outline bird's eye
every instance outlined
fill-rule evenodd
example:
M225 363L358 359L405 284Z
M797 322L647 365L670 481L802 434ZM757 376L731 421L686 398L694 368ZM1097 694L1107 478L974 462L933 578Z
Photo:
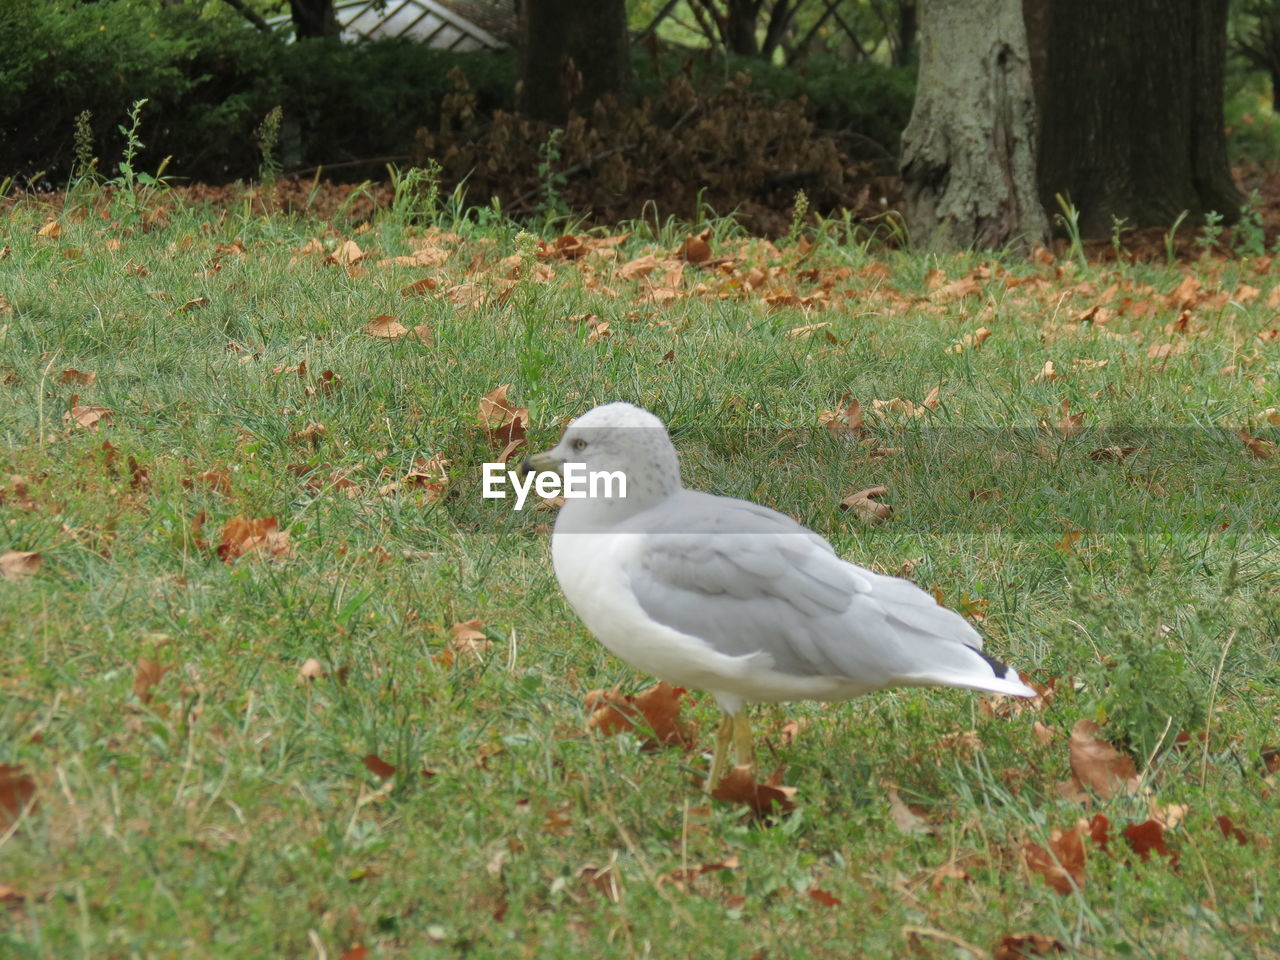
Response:
M580 451L586 448L587 444L586 440L580 438L574 440L572 444L572 449L575 451Z

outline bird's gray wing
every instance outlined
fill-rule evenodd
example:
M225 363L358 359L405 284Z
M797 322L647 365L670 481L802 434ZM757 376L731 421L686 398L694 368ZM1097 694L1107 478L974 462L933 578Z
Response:
M981 647L981 638L959 615L938 605L931 596L907 581L879 575L841 560L824 539L779 512L743 501L684 490L657 509L640 514L621 528L644 536L626 571L633 592L646 614L660 623L703 640L716 650L729 655L768 654L777 670L794 675L844 677L879 685L921 674L933 659L948 660L949 646ZM973 651L964 652L965 666Z

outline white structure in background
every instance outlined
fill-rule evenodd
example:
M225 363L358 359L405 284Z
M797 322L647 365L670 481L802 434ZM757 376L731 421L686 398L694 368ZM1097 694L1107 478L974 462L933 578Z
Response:
M479 26L435 0L338 0L334 6L336 17L342 28L342 39L350 41L362 38L385 38L408 37L434 48L462 52L504 49L507 44ZM268 22L274 29L289 26L292 20L287 16L271 18Z

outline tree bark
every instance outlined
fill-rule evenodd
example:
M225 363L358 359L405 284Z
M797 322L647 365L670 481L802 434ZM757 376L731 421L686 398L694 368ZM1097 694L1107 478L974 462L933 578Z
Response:
M584 114L605 94L623 95L630 89L631 69L625 0L523 0L521 7L521 79L518 99L521 111L529 117L563 125L571 109Z
M926 249L1017 246L1027 248L1047 241L1048 225L1036 186L1035 109L1020 0L925 0L921 4L920 66L915 106L903 139L902 169L908 226L913 244Z
M289 0L291 18L295 28L295 37L300 40L314 38L337 38L340 34L341 30L336 18L332 0Z
M1026 0L1028 6L1044 6L1046 41L1044 73L1037 81L1043 129L1038 168L1041 198L1046 207L1055 208L1060 194L1079 210L1081 233L1086 236L1106 236L1118 217L1134 227L1170 225L1186 210L1195 220L1212 210L1233 221L1242 202L1229 171L1223 109L1229 0Z

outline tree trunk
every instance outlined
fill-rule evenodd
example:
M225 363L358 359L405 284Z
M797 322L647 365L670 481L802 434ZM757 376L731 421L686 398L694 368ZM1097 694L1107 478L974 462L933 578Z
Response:
M1036 186L1034 103L1020 0L922 0L920 64L915 106L903 139L902 172L909 230L914 244L927 249L966 249L970 247L1030 246L1046 242L1049 229Z
M630 87L631 69L625 0L595 0L589 4L572 0L523 0L521 7L521 77L519 95L520 111L533 118L563 125L571 109L585 114L604 94L624 95Z
M895 66L906 66L912 62L916 54L917 24L917 3L913 0L899 0L898 8L897 40L893 52L893 61Z
M760 0L727 0L725 16L725 27L726 45L730 53L746 56L756 56L760 52L756 36L757 20L761 5Z
M1044 206L1055 208L1060 194L1080 212L1080 229L1085 236L1107 236L1116 217L1135 227L1171 225L1185 210L1197 219L1212 210L1234 220L1242 199L1229 175L1223 110L1228 0L1026 0L1045 7L1047 46L1043 76L1036 81L1041 100L1042 131L1038 176Z
M298 40L313 38L337 38L341 31L334 12L333 0L289 0L291 18L295 28L295 36Z

